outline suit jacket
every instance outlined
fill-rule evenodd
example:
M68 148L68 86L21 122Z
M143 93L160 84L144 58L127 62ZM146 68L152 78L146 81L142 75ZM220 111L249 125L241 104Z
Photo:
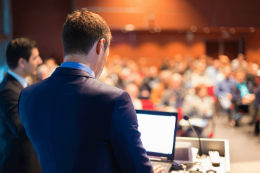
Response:
M39 161L31 143L26 134L19 117L18 112L18 102L19 96L22 90L23 90L23 86L13 77L9 74L7 74L0 86L0 163L3 173L7 172L8 173L36 173L41 172L40 162Z
M58 67L52 76L38 83L25 88L21 93L19 105L19 111L21 120L41 162L42 170L45 173L79 173L83 172L100 173L120 173L124 172L128 173L149 173L153 172L152 167L140 140L140 134L137 129L138 125L135 111L130 97L128 93L122 90L103 83L95 79L88 73L82 70L72 68Z

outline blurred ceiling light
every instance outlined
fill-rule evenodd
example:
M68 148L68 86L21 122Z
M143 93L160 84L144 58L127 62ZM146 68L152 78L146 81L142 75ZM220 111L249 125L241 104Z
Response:
M134 25L130 24L127 24L125 28L126 31L133 31L134 29Z
M236 30L234 28L230 28L230 32L233 34L235 34Z
M197 31L197 27L195 26L191 26L191 30L192 32L196 32Z
M210 29L207 27L206 27L203 29L206 34L210 33Z
M250 32L255 32L255 28L253 27L251 27L249 28Z

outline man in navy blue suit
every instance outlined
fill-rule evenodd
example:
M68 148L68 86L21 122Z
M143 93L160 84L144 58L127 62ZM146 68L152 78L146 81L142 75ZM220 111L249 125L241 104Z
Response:
M97 80L101 73L109 53L109 47L111 36L110 30L106 23L99 15L90 12L85 9L81 9L68 16L66 21L63 27L62 36L64 56L64 63L54 72L52 76L36 84L30 86L23 90L20 96L19 105L19 113L21 121L32 144L40 160L43 173L66 173L71 172L79 173L83 172L100 173L115 173L119 172L134 173L143 173L162 172L163 168L157 167L153 169L140 140L140 134L137 129L138 125L135 111L130 97L128 93L120 89L105 84Z

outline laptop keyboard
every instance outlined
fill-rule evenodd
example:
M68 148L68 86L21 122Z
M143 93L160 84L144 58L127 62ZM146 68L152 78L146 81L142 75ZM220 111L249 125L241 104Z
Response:
M151 162L153 167L158 166L156 165L160 165L162 168L166 168L164 169L166 170L161 173L168 173L172 165L171 163L160 162L152 161Z

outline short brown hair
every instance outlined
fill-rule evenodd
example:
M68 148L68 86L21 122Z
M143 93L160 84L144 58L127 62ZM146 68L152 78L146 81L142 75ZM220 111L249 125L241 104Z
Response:
M201 90L205 88L207 91L208 93L208 87L204 84L200 84L196 86L195 89L195 93L198 94Z
M95 42L102 38L104 38L106 42L105 43L105 49L107 48L110 43L111 35L110 29L102 17L101 17L97 14L90 12L85 8L80 9L82 10L77 10L67 16L66 22L64 23L62 33L62 39L64 56L70 54L76 53L83 54L88 54L90 49L92 48Z
M9 68L14 69L18 67L18 62L21 57L24 59L28 62L31 55L32 49L36 48L36 41L32 40L28 38L16 38L9 42L9 43L6 50L6 57L7 63Z

